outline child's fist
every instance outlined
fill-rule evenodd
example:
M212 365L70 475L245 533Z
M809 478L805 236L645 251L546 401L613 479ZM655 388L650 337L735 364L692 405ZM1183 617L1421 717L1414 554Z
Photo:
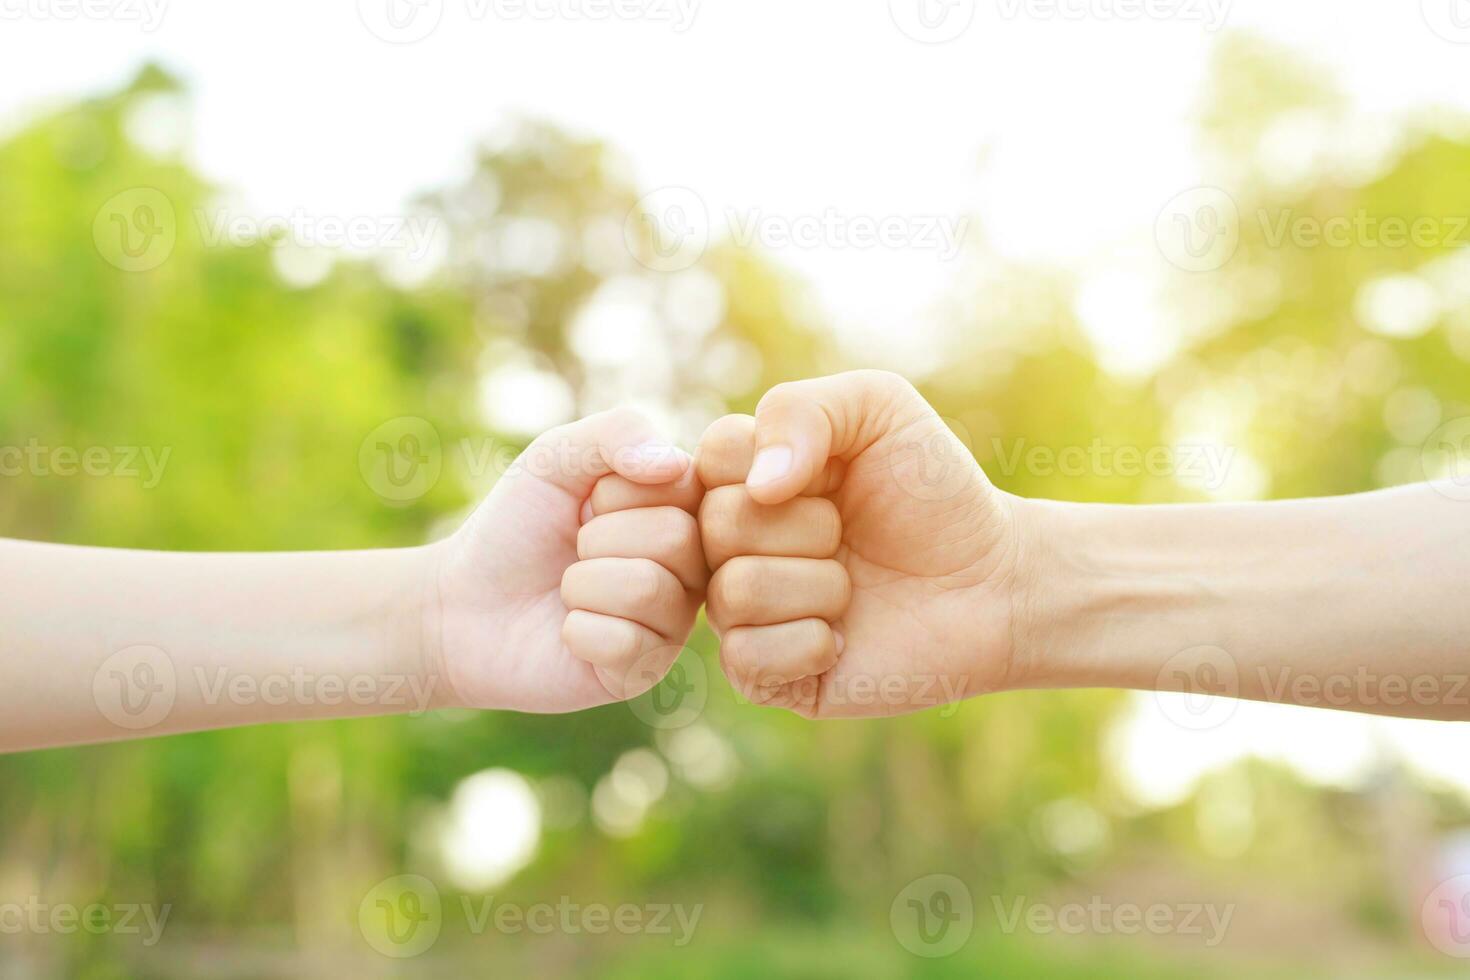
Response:
M703 491L692 466L675 482L659 485L642 485L615 474L600 479L582 512L583 523L577 537L577 562L567 569L561 583L561 599L568 611L561 632L571 655L592 665L600 682L614 699L633 698L657 684L679 656L704 596L708 578L696 517Z
M618 409L581 419L543 434L515 461L479 508L452 538L431 547L438 566L437 591L426 604L426 655L448 679L454 704L537 712L571 712L631 697L652 686L677 656L691 628L707 579L693 517L702 494L690 456L666 440L651 421L632 410Z

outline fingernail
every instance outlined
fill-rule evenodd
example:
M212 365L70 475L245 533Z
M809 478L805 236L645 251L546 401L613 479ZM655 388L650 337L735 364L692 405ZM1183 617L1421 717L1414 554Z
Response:
M786 476L791 470L794 458L793 450L788 446L778 444L762 448L756 455L746 481L748 486L760 486L772 483Z
M833 631L834 639L834 645L836 653L840 655L843 651L845 647L845 639L842 633L835 630Z
M589 498L582 506L580 514L581 524L587 524L594 516L591 501Z

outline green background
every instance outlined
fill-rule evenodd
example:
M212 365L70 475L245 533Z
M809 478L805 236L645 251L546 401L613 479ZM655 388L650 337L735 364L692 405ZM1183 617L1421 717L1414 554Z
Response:
M125 934L0 934L0 973L42 977L448 976L1161 977L1454 975L1457 962L1431 950L1419 930L1419 857L1467 820L1463 798L1389 761L1366 787L1317 788L1281 766L1249 760L1212 774L1182 803L1151 809L1130 801L1108 761L1107 734L1129 700L1117 692L1017 693L891 721L815 725L739 703L715 667L713 639L702 625L691 645L708 666L701 726L731 753L730 777L705 787L677 773L631 836L605 834L586 802L630 750L669 755L675 740L622 704L564 719L464 712L241 730L0 758L0 902L169 904L164 940L152 948ZM386 419L415 415L432 421L445 441L524 438L487 430L478 407L480 378L528 355L585 394L596 381L567 342L571 317L611 275L637 276L669 289L679 276L574 258L536 276L496 268L476 246L510 218L550 220L574 243L592 228L620 232L644 190L627 182L615 150L527 121L480 153L473 176L418 202L447 232L448 258L430 280L398 286L370 261L340 261L325 279L300 289L278 275L274 245L208 246L194 217L219 193L178 158L153 156L128 140L126 119L144 101L179 94L178 82L152 67L126 88L51 112L0 138L0 444L169 447L169 469L154 489L124 477L11 476L0 482L0 534L46 541L185 550L282 550L412 545L447 530L486 487L450 455L431 493L402 507L384 504L359 471L359 446ZM1103 372L1072 308L1079 282L1065 269L1008 266L951 296L955 321L920 386L1004 489L1025 495L1118 502L1204 499L1168 477L1001 471L996 444L1169 446L1176 409L1198 391L1224 392L1253 406L1237 445L1268 474L1270 497L1354 492L1414 480L1426 426L1470 412L1470 304L1448 304L1429 331L1394 339L1365 329L1356 306L1365 283L1427 267L1457 244L1321 247L1271 242L1258 222L1242 221L1239 251L1222 269L1179 277L1180 310L1210 308L1159 372L1131 380ZM1261 174L1251 148L1290 112L1345 113L1328 80L1287 53L1241 38L1221 45L1197 127L1242 213L1451 217L1470 214L1470 143L1428 123L1372 177L1319 176L1287 192ZM497 902L668 903L704 906L692 943L677 949L666 935L473 933L456 912L463 894L439 862L432 831L461 779L495 767L521 773L542 796L545 821L534 861L492 892ZM720 284L725 309L715 330L691 336L665 323L687 417L750 409L770 384L856 366L797 280L759 253L716 242L692 272ZM1006 932L995 904L1088 902L1235 905L1226 941L1208 948L1199 936ZM426 954L402 961L380 955L363 939L358 904L378 882L403 872L427 875L444 897L443 934ZM955 954L930 960L907 951L889 922L893 902L910 882L936 872L961 878L975 902L973 933ZM157 268L127 273L103 258L93 221L113 196L140 186L159 190L174 208L175 247ZM1245 831L1220 846L1219 813L1246 812ZM1053 832L1068 814L1086 833Z

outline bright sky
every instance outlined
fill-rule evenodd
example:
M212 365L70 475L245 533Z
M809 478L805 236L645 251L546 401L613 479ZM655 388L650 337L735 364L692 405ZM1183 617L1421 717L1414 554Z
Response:
M1188 120L1218 24L1280 38L1337 72L1371 114L1470 96L1465 64L1470 48L1446 41L1429 24L1457 37L1449 0L1342 4L1333 0L1147 0L1170 17L1128 17L1144 0L338 0L87 0L138 19L65 19L80 0L0 0L0 125L49 102L116 85L151 56L187 76L197 96L195 160L209 175L238 190L261 213L394 214L408 196L462 174L473 139L510 113L537 115L610 140L629 154L643 187L690 186L707 202L717 233L731 212L793 220L833 210L847 219L976 214L994 249L1016 257L1093 258L1147 232L1167 199L1200 181ZM881 335L911 324L954 275L939 249L775 246L770 250L808 275L841 324ZM438 26L417 43L386 44L389 9L406 17L411 33ZM919 44L899 26L921 34L925 11L948 34L970 25L947 44ZM577 10L642 10L646 17L590 19Z
M0 0L0 131L48 105L117 85L151 57L186 77L195 95L193 159L208 176L239 191L260 214L372 215L396 213L408 197L462 175L476 137L511 114L542 117L612 142L627 154L644 189L680 186L696 189L721 229L726 214L802 217L975 216L993 248L1004 255L1105 268L1146 240L1164 203L1203 178L1189 123L1218 24L1283 40L1336 75L1371 120L1430 104L1470 103L1470 5L1463 0L1293 0L1146 0L1163 17L1129 17L1145 0L359 0L82 0L118 14L109 20L74 16L80 0ZM770 250L808 277L839 324L855 334L901 344L955 274L938 249L787 246ZM1359 739L1294 738L1302 768L1321 777L1339 775L1342 744L1366 744L1371 731L1401 731L1419 747L1440 743L1444 759L1469 757L1451 731L1348 719ZM1131 741L1134 772L1216 762L1259 748L1240 726L1222 728L1223 752L1182 752L1188 759L1150 759L1148 746L1183 742L1143 737ZM1300 730L1294 712L1241 715L1286 737ZM412 33L438 26L416 43L387 44L391 13ZM1122 349L1149 318L1124 309ZM610 9L647 15L590 19L585 12ZM1451 777L1470 788L1470 766L1453 766ZM928 24L949 42L920 44Z

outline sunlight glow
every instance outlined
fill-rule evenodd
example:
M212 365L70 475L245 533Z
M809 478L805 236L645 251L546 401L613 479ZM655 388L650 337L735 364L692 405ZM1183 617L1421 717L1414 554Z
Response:
M459 887L473 891L488 890L507 880L531 862L535 856L540 839L541 815L540 802L530 783L518 773L505 769L490 769L466 778L454 790L440 838L440 848L447 871Z

